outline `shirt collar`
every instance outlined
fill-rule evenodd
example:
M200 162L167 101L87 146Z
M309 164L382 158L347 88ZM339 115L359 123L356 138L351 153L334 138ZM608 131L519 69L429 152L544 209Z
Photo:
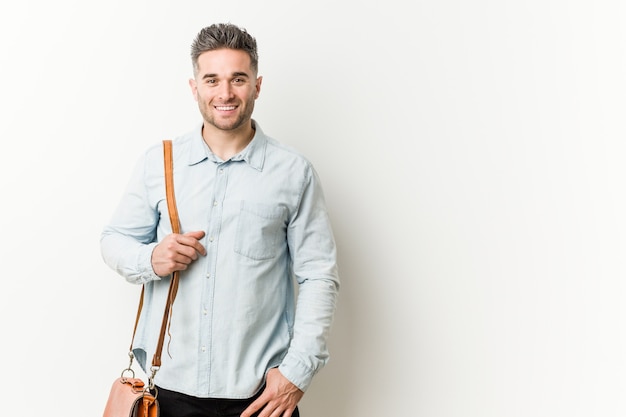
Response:
M252 120L253 125L255 128L255 133L252 140L242 151L230 158L231 161L244 161L249 165L261 172L264 164L266 150L268 139L257 122ZM220 160L217 156L212 153L210 149L206 144L202 136L202 123L191 132L192 137L189 156L189 165L194 165L208 159L214 162L226 162Z

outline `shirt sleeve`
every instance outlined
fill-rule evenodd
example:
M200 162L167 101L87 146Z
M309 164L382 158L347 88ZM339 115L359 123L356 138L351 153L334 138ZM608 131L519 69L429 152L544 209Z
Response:
M147 162L145 155L139 159L118 205L110 221L103 229L100 240L101 254L106 264L131 283L142 284L149 281L161 279L153 271L151 260L152 251L156 245L156 231L159 219L159 214L155 205L151 204L145 179Z
M309 166L304 182L298 211L291 220L288 230L288 245L292 257L294 274L299 286L293 337L287 354L279 367L282 374L303 391L307 389L316 373L327 363L329 356L327 341L337 301L339 286L339 279L336 258L336 246L319 178L313 168Z

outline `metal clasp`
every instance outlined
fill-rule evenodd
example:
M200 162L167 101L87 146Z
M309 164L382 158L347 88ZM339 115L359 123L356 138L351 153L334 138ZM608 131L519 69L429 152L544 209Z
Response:
M128 356L129 354L130 359L128 367L122 371L121 376L122 380L128 378L124 375L130 372L130 378L134 378L135 377L135 373L132 367L134 356L133 352L129 350Z
M146 389L153 390L155 389L155 384L154 379L157 372L160 368L157 366L153 366L149 369L151 370L151 375L149 376L148 383L148 388Z

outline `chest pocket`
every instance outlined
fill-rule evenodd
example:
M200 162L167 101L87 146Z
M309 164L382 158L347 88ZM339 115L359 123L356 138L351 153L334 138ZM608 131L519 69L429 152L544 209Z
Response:
M287 212L285 207L271 206L243 201L242 200L239 214L235 242L234 247L234 251L239 254L255 260L261 260L274 258L278 253L284 243L285 237L285 220Z

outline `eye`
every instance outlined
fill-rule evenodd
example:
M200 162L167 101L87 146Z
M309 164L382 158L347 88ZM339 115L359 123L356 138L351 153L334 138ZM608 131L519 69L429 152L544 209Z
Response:
M241 78L235 78L234 80L233 78L233 83L237 84L241 84L245 82L245 79Z

